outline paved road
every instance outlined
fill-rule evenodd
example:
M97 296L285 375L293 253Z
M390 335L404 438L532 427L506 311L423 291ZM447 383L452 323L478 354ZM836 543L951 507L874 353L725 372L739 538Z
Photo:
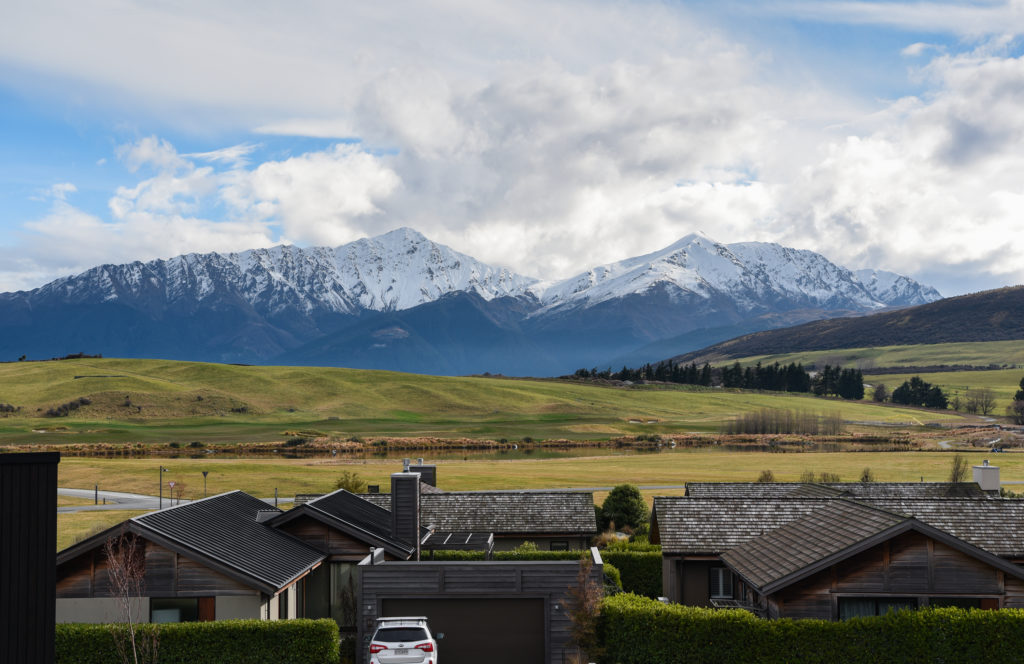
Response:
M99 505L82 505L58 507L57 512L107 511L112 510L139 510L152 511L160 508L160 498L156 496L102 490L98 492ZM95 491L90 489L57 488L57 494L72 497L92 499L96 497ZM163 508L172 507L172 502L169 497L163 496ZM287 497L278 497L278 503L294 502L294 498ZM172 501L174 505L191 502L186 499ZM270 505L274 504L274 498L264 498Z

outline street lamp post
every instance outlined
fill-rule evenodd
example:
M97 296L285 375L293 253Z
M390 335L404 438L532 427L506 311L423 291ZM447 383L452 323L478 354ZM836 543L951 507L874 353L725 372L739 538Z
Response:
M207 476L209 472L210 471L203 470L202 474L204 478L204 498L207 497Z
M159 509L162 509L162 488L163 484L162 479L162 473L169 471L161 464L159 468Z

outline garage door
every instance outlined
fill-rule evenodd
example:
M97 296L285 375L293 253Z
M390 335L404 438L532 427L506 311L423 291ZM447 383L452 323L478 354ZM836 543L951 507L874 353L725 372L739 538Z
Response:
M439 660L445 664L525 664L539 664L546 661L544 643L545 629L543 599L383 599L382 617L407 616L427 616L432 634L444 633L444 637L439 643Z

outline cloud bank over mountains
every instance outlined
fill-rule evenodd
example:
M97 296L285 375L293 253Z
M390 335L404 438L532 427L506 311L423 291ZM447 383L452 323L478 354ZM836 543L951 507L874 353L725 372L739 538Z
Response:
M289 243L333 246L410 225L442 243L523 274L568 277L589 265L646 253L700 229L724 242L767 241L817 251L849 267L885 268L921 278L948 294L1024 281L1024 65L1013 33L1022 25L1020 4L923 8L919 3L725 3L734 10L838 25L881 25L909 32L907 41L891 55L906 71L908 95L876 99L844 81L844 73L815 69L813 51L797 63L776 40L752 40L721 14L655 2L452 2L376 3L178 3L167 5L127 2L24 5L0 22L0 84L44 99L73 95L89 114L134 118L135 134L105 154L123 170L123 182L106 195L106 209L80 203L82 184L65 178L53 182L48 214L18 221L17 238L0 245L0 291L31 287L93 265ZM283 138L318 138L281 151L263 146ZM963 15L959 24L933 18L946 10ZM936 31L954 40L954 47L933 42Z

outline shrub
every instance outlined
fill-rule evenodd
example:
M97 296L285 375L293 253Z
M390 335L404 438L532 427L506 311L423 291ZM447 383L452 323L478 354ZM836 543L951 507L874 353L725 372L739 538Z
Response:
M614 487L605 499L601 507L602 529L608 528L610 524L614 523L616 527L634 529L648 522L650 514L648 510L638 487L631 484L621 484Z
M735 662L830 664L850 664L882 661L893 664L928 662L955 664L1019 661L1024 642L1024 611L1016 609L994 611L964 610L955 608L896 612L881 616L837 622L818 620L762 620L743 610L718 610L664 604L627 593L603 599L598 637L607 654L601 662L620 664L703 662L709 664Z
M624 591L623 588L620 571L615 566L605 561L602 566L604 579L605 593L609 595Z
M217 662L221 664L277 664L284 661L293 664L337 664L339 660L337 624L332 619L275 621L241 620L138 625L138 630L145 638L156 634L160 664L195 664L199 662ZM106 664L118 660L113 633L125 625L85 624L56 624L56 664Z

